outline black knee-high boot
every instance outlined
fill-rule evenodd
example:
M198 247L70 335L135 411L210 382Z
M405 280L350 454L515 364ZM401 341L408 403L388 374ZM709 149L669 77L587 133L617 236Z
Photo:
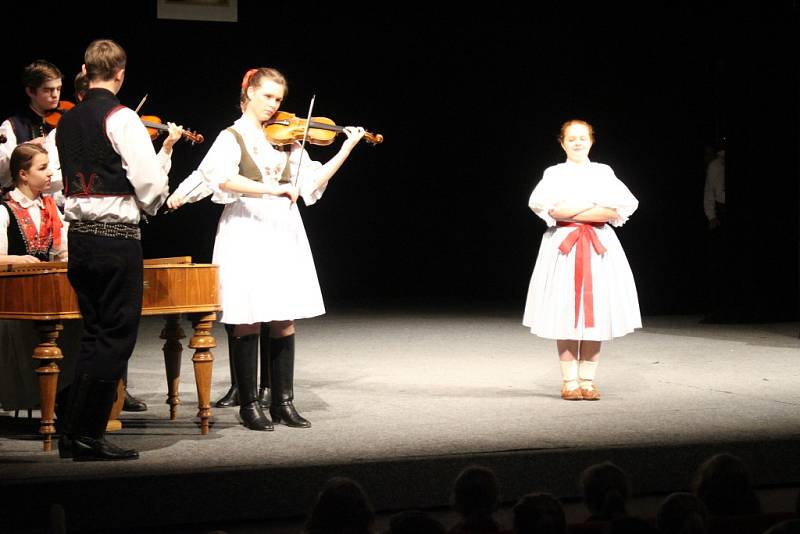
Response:
M270 358L271 402L269 412L274 422L297 428L306 428L311 426L310 422L302 417L296 410L293 404L294 395L293 390L294 363L295 357L295 336L294 334L280 338L271 338Z
M258 342L259 338L258 333L239 337L231 336L232 353L239 391L240 403L239 413L245 426L250 429L261 431L273 430L273 425L263 412L257 397Z
M118 381L91 379L84 373L77 378L77 382L72 384L66 432L59 441L59 451L62 458L72 457L76 461L128 460L136 459L140 456L136 450L121 448L105 440L104 436L109 415L113 404L116 399Z
M263 409L268 409L270 405L270 340L269 336L270 328L270 323L262 321L260 335L260 378L258 399Z
M233 325L224 324L228 341L229 363L231 381L231 385L227 393L215 403L215 406L221 408L239 406L239 397L236 377L235 368L233 361L233 354L231 341L233 336Z

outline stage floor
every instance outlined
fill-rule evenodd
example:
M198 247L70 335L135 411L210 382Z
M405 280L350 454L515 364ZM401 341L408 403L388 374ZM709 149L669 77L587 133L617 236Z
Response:
M110 525L147 525L160 515L162 523L218 520L290 517L305 513L323 481L333 475L353 476L363 483L378 510L448 505L450 484L461 468L474 462L495 468L508 500L538 488L566 498L578 496L577 475L588 464L611 458L631 474L636 492L647 494L687 487L694 468L708 455L725 449L740 455L752 465L754 482L763 486L800 483L800 463L796 462L800 435L800 324L700 325L698 317L646 317L643 330L604 344L596 382L604 396L600 402L566 402L560 399L560 373L554 342L530 335L517 314L502 312L457 312L348 310L298 322L295 405L314 425L308 430L278 426L274 432L251 432L238 423L238 409L214 409L210 435L200 436L196 421L196 396L190 349L184 348L178 421L169 421L159 318L145 318L129 371L129 390L149 404L147 413L122 413L124 428L109 439L140 450L140 461L109 463L81 463L59 460L57 452L42 453L35 421L13 420L13 414L0 411L0 489L9 494L34 496L41 488L67 492L77 484L98 496L120 485L141 496L141 504L121 518L114 505L75 519L75 524L106 521ZM217 323L212 399L220 398L229 385L226 337ZM36 505L29 503L16 510L36 513ZM222 507L218 491L235 502Z

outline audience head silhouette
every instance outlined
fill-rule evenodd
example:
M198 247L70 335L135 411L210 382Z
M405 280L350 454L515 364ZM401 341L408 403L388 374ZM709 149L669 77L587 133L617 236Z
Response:
M610 520L627 515L626 502L630 492L627 474L620 467L609 461L591 465L582 472L580 482L584 503L591 515L589 520Z
M515 534L563 534L567 531L566 517L561 502L549 493L532 493L522 497L513 508L513 525Z
M664 534L705 534L707 530L707 511L701 500L693 494L686 492L675 492L666 497L659 506L656 516L656 527Z
M334 477L327 482L319 494L306 523L305 532L309 534L372 534L374 526L374 513L366 495L364 491L356 481L346 477Z
M750 483L749 475L745 463L738 457L728 453L720 453L712 456L700 465L697 471L693 485L694 494L704 503L710 515L718 516L733 515L745 515L762 513L761 506L758 498Z
M499 486L496 476L491 469L481 466L474 465L467 467L460 472L455 481L452 494L452 507L462 518L462 523L453 528L457 530L492 531L496 528L497 524L492 517L497 508L499 501Z

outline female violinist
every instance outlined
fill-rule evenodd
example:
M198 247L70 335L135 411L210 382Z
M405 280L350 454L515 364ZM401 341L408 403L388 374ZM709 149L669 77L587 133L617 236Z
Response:
M270 357L269 372L271 395L270 414L274 422L293 427L307 427L311 424L298 413L294 406L295 319L320 316L325 310L310 247L296 201L301 196L308 207L321 198L330 180L365 134L363 128L344 128L345 139L339 151L324 165L312 160L298 142L286 146L286 150L278 150L267 141L262 126L277 111L287 92L287 84L283 75L275 69L260 68L248 70L242 81L240 100L244 115L220 133L196 171L213 193L212 201L225 204L218 226L212 261L220 266L221 321L233 327L230 349L239 389L240 415L245 426L254 430L273 430L272 421L265 415L257 398L256 383L258 340L262 323L270 323ZM170 206L180 205L182 199L171 199Z
M10 170L13 176L15 188L8 193L0 203L0 263L34 263L42 261L66 261L67 239L66 225L52 198L42 194L49 188L52 173L48 165L48 154L42 146L34 143L22 143L13 150L10 160ZM35 366L31 355L39 339L31 321L0 321L0 409L7 410L30 409L39 404L38 388L35 381ZM80 333L80 321L65 321L64 329L59 337L59 343L65 354L77 349ZM62 360L59 389L63 389L73 374L64 368L73 364L71 357Z

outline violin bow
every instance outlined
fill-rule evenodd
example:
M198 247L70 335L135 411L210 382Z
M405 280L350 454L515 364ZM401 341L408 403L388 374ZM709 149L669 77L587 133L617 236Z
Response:
M301 149L300 156L298 160L298 165L297 174L293 178L292 185L296 187L298 183L301 169L302 159L310 125L311 121L311 118L315 100L315 95L312 95L309 107L306 123L304 130L303 138L301 144ZM291 162L287 160L287 166Z
M145 102L148 96L146 93L134 111L138 114L139 111Z

